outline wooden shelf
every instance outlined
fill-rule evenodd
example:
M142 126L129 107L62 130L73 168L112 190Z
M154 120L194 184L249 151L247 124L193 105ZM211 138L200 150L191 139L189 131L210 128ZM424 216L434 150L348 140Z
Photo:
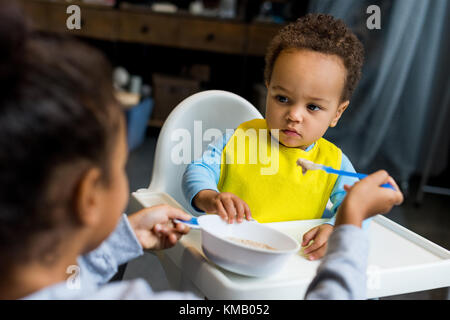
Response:
M133 42L186 49L201 50L229 54L263 56L270 40L282 26L275 24L250 24L234 20L217 19L194 16L185 13L177 14L166 14L156 13L148 9L140 10L135 6L123 6L119 9L109 7L88 5L77 2L70 3L39 0L19 0L30 19L32 24L37 30L53 32L62 32L85 37L111 41ZM66 12L67 7L72 4L78 4L81 9L81 30L69 30L66 26L66 21L69 16Z
M256 59L246 59L251 56L260 58L265 55L266 48L269 42L282 26L269 23L246 23L237 19L232 20L207 17L194 16L186 12L180 12L175 14L157 13L146 7L124 4L118 8L95 5L88 5L78 1L71 2L43 0L19 0L30 19L31 25L37 30L49 32L65 33L76 36L123 43L138 43L171 48L185 49L234 55L239 59L231 58L240 61L236 67L236 79L240 79L241 83L240 87L243 92L248 76L247 61ZM168 114L178 104L179 100L197 91L185 84L166 84L166 86L172 86L174 90L184 90L176 100L170 91L163 93L157 91L159 87L153 78L155 105L148 124L150 127L161 128ZM65 26L69 16L66 12L68 5L77 4L81 9L81 30L70 30ZM217 55L218 65L223 57ZM229 72L222 70L218 72Z

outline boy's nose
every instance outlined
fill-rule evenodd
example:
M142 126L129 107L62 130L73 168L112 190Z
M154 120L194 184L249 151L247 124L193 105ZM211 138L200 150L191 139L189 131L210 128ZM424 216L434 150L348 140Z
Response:
M288 113L287 116L287 120L294 122L297 122L302 123L304 119L304 116L302 111L301 108L291 108Z

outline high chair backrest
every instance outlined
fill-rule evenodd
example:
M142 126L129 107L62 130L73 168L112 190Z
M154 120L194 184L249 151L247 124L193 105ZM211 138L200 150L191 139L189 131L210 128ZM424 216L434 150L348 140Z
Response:
M195 94L182 101L169 115L162 128L157 142L154 163L149 191L158 191L166 192L187 210L194 214L198 214L193 210L188 202L184 198L181 186L182 177L186 167L190 162L200 157L214 138L213 136L220 131L223 135L226 129L235 129L242 123L251 119L262 118L261 114L253 105L243 98L230 92L215 90L211 90Z

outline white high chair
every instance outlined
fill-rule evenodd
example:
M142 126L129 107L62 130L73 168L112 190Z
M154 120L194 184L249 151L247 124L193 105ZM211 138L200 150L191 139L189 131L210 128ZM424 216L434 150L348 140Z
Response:
M155 252L163 268L172 289L192 292L210 299L302 299L308 285L316 272L319 261L308 261L300 255L295 255L284 271L275 276L266 278L248 278L219 269L207 260L202 254L200 233L194 231L185 236L172 248ZM187 163L177 164L172 161L171 153L181 143L173 138L173 134L177 129L184 130L192 136L195 130L194 121L202 121L201 134L208 129L215 128L223 132L227 129L235 129L240 123L263 116L246 100L232 93L223 91L205 91L194 95L181 102L172 112L167 119L158 138L151 182L148 188L140 189L133 193L130 202L131 212L158 204L169 204L198 215L184 198L181 188L181 180ZM368 298L387 296L450 286L450 252L422 237L382 216L377 216L373 220L368 231L371 246L368 262ZM270 226L300 239L303 233L324 221L320 219L271 223ZM191 160L195 159L193 142L188 148L191 153ZM202 149L207 145L210 141L203 141Z
M208 129L218 129L224 134L226 129L235 129L243 122L262 117L259 111L249 102L243 98L230 92L215 90L211 90L195 94L185 99L170 113L161 130L157 143L151 181L148 189L140 189L132 193L130 205L133 210L157 204L155 202L163 202L182 207L193 214L198 215L184 198L181 186L182 177L187 163L176 164L171 157L174 148L180 148L180 143L190 143L190 146L184 145L190 152L189 162L199 157L211 141L205 141L197 135L204 133ZM178 140L174 139L179 136L174 134L183 132L190 135L189 141ZM195 150L194 138L202 140L202 150ZM195 128L195 121L202 121L197 123ZM201 122L201 130L198 129Z

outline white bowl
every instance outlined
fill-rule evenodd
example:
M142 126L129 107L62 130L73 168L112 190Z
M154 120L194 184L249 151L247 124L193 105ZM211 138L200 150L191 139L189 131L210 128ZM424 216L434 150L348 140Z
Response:
M244 221L240 223L229 224L223 220L217 215L204 215L198 218L198 222L202 230L202 249L207 258L224 269L244 275L260 277L272 275L279 272L289 257L300 249L299 243L291 237L279 231L255 222ZM276 249L274 250L254 247L231 240L229 237L254 241L267 245Z

